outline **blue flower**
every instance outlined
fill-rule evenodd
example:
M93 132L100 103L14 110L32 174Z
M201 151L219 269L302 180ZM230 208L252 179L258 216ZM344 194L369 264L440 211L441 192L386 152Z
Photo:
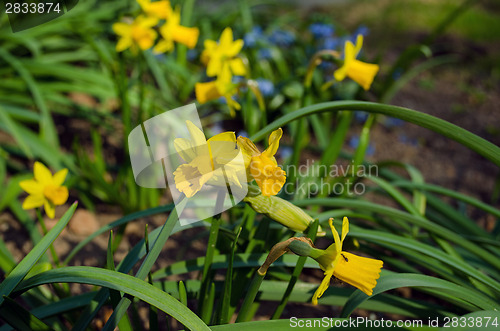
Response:
M356 111L355 110L354 115L355 120L362 123L365 122L369 114L363 111Z
M258 85L259 89L261 93L264 97L272 96L274 93L275 89L274 85L271 81L266 79L258 78L256 81Z
M402 120L398 118L388 117L384 122L385 126L390 128L391 127L398 127L404 125L405 121Z
M257 51L257 58L260 60L267 60L272 58L272 53L271 49L267 48L262 48Z
M403 70L399 67L395 69L392 76L393 80L397 80L402 76L403 72Z
M287 47L293 44L295 40L295 38L294 34L290 32L285 30L278 29L273 31L269 37L269 41L279 46L286 47Z
M262 28L259 26L254 26L251 31L246 34L245 35L243 39L244 41L244 46L250 48L255 47L259 40L261 40L265 39Z
M368 35L369 33L369 28L364 25L360 25L356 30L354 34L356 36L360 34L364 36L364 37Z
M338 49L343 43L340 41L342 41L340 38L336 37L328 37L321 41L320 47L321 49L334 50Z
M293 154L293 148L292 148L288 146L282 146L278 149L277 156L283 160L285 160L292 156Z
M334 32L334 28L331 24L319 23L314 23L309 26L309 29L315 39L319 39L326 38L330 37Z
M398 139L401 143L413 146L418 146L418 143L416 139L409 138L403 133L398 135Z
M198 57L199 53L196 49L189 49L187 52L186 56L188 61L193 61Z

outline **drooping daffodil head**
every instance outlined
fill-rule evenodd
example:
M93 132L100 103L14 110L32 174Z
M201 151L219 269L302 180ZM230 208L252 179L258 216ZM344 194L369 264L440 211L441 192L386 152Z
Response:
M356 287L368 295L373 295L373 288L377 285L377 280L380 276L380 272L383 265L383 261L375 259L359 256L348 252L342 251L343 242L349 230L349 222L346 216L343 220L341 238L333 225L333 219L328 220L330 225L334 239L334 243L325 250L317 249L312 249L310 256L318 262L325 276L312 298L312 303L317 304L319 299L324 293L329 286L332 276Z
M62 169L53 175L45 165L37 161L34 165L34 178L29 180L24 180L19 183L20 187L29 194L24 201L22 207L23 209L27 210L44 206L44 210L48 217L53 218L55 217L55 206L62 205L67 201L69 195L67 187L63 186L66 177L69 169Z
M269 137L269 146L262 152L260 152L253 142L249 139L245 137L238 137L237 142L243 153L248 176L254 179L261 190L263 196L272 196L278 194L286 181L286 174L284 170L278 166L277 162L274 156L279 148L279 142L283 133L281 127L271 133Z
M157 32L152 28L158 23L158 19L154 17L149 17L140 15L131 22L122 22L114 23L112 27L114 32L120 37L116 46L116 51L121 52L129 48L135 53L137 51L137 47L143 50L151 49L157 37Z
M154 48L154 52L158 54L159 53L170 52L174 50L174 42L180 43L185 45L189 48L194 48L198 40L199 34L199 29L195 27L187 27L180 25L181 18L180 11L180 7L178 7L174 10L171 10L168 18L166 22L160 28L160 33L162 38Z
M225 132L218 134L207 140L201 130L194 124L190 121L186 121L187 128L189 132L190 138L176 138L174 141L174 146L177 152L186 163L179 165L174 172L174 179L177 189L189 198L195 195L206 184L218 186L226 186L232 184L242 187L242 182L245 182L246 176L243 158L240 154L236 142L236 137L234 132Z
M362 47L363 41L363 37L361 34L357 36L356 45L355 45L349 40L345 42L344 55L344 62L342 66L334 72L334 78L338 81L344 80L346 76L358 83L363 89L368 90L370 87L379 69L379 65L362 62L356 59Z

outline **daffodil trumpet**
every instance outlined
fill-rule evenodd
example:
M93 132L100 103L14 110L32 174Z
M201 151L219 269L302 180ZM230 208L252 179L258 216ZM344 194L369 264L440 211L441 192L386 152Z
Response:
M376 259L359 256L342 250L343 242L349 230L349 222L347 217L344 217L342 227L341 238L333 225L333 219L328 220L331 228L334 239L334 243L324 250L315 248L313 244L303 241L291 241L287 247L291 251L296 254L302 256L308 256L317 261L325 276L312 298L312 303L317 304L319 299L324 293L329 286L330 281L333 276L359 289L367 295L372 295L383 266L383 261Z
M365 90L369 90L374 79L379 70L379 65L364 62L357 59L363 43L363 35L358 35L356 39L356 43L355 45L349 40L345 42L343 60L338 52L329 50L323 50L315 54L311 60L305 78L305 86L308 87L311 85L313 69L323 62L325 60L333 62L340 67L334 71L334 80L328 82L323 85L323 89L330 86L336 81L343 81L346 77L350 78L361 86Z

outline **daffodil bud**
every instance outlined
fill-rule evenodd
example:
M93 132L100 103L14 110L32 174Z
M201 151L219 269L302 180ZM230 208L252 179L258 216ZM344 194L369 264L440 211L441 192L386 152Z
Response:
M258 188L252 187L254 188L249 189L249 194L242 200L247 203L257 212L265 215L296 232L305 232L314 219L310 216L302 209L288 201L275 196L266 196L257 193ZM324 236L325 232L319 226L317 236Z

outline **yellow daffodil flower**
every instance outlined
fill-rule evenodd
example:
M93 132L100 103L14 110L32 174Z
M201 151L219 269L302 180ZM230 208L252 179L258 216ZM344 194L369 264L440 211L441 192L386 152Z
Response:
M208 82L195 84L195 94L198 101L202 104L212 100L224 97L233 117L235 114L235 110L242 109L239 103L233 99L233 95L237 94L238 88L237 84L232 83L232 76L228 65L224 65L224 67L220 75L218 75L216 80Z
M125 50L131 48L133 52L137 52L137 45L141 50L146 50L152 47L156 39L157 35L156 31L152 29L157 23L159 19L152 17L148 17L140 15L132 23L125 23L121 22L113 24L112 28L115 33L120 36L120 38L116 46L116 51L120 52Z
M222 186L227 186L230 182L242 187L241 183L246 177L243 158L236 158L239 153L234 132L224 132L214 136L207 141L202 131L194 124L190 121L185 121L190 135L190 139L182 138L175 138L174 143L175 149L186 163L178 166L174 173L174 179L178 190L186 195L188 198L194 196L206 183L211 185Z
M174 42L180 43L185 45L189 48L194 48L198 40L199 34L199 29L195 27L187 27L180 25L180 9L178 6L175 11L171 11L167 20L165 24L160 27L160 33L163 39L155 46L154 51L156 53L161 53L173 51L174 47Z
M250 139L243 137L238 137L237 142L243 153L248 174L252 176L256 181L264 196L274 196L281 190L286 180L286 173L277 164L277 162L274 156L278 149L280 140L283 132L281 128L272 132L269 137L269 146L262 152L259 151L255 145Z
M204 64L207 65L207 76L212 77L220 75L225 70L229 69L230 74L244 76L247 70L242 59L237 57L242 48L244 43L242 39L233 40L233 33L231 27L225 28L220 37L219 42L212 40L205 40L204 45L204 51L202 52L201 59Z
M51 218L55 218L55 206L62 205L68 200L68 188L62 185L68 173L68 169L62 169L53 175L46 166L39 162L35 162L34 167L34 178L29 180L24 180L19 183L21 188L29 194L23 202L22 208L26 210L36 208L43 206L47 215Z
M324 272L325 277L314 294L312 301L313 304L317 304L319 299L329 286L331 277L334 276L339 279L356 287L368 295L373 295L373 289L376 285L383 265L383 261L375 259L358 256L348 252L342 251L343 242L349 230L349 222L347 217L344 217L342 229L341 238L333 225L333 219L329 219L329 223L334 237L334 244L330 245L326 250L312 249L309 255L317 261Z
M351 41L346 41L344 52L344 61L343 66L338 69L334 72L334 78L338 81L342 81L347 76L362 86L365 90L369 89L379 69L379 66L375 64L371 64L360 61L356 59L361 49L363 42L363 36L358 34L355 46Z
M156 18L159 20L164 20L168 19L172 11L172 9L169 1L164 0L152 2L149 0L137 0L142 10L147 16Z

